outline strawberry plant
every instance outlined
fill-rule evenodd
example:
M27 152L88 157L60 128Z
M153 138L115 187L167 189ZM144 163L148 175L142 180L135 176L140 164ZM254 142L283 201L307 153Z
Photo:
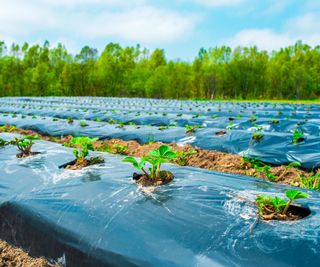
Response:
M89 150L94 150L93 146L93 142L95 142L99 139L98 138L80 137L73 137L71 141L72 144L77 147L77 148L73 150L73 153L76 158L78 162L83 161L84 161L86 156L89 154Z
M194 126L190 125L185 125L185 129L186 133L190 134L195 132L197 130L195 129L202 128L204 127L201 125L192 125Z
M80 121L80 126L83 127L87 127L88 126L87 122L83 121Z
M303 177L305 176L300 177L300 181L302 185L303 188L306 188L316 190L320 190L320 173L315 173L317 174L307 177Z
M133 175L137 182L145 186L148 185L158 185L167 183L173 180L173 174L168 171L161 171L161 164L167 162L174 160L177 156L175 152L171 150L172 148L166 145L161 145L158 149L150 151L147 155L142 157L141 161L137 161L134 157L126 157L122 160L125 162L131 163L135 168L140 170L145 174L141 175ZM146 171L144 167L147 162L152 166L149 168L149 172Z
M259 141L261 141L264 136L262 133L256 132L257 133L253 133L252 138L254 140L258 142Z
M16 145L18 149L21 152L16 155L18 158L31 156L39 153L37 152L32 152L31 149L34 143L33 139L34 140L39 138L36 135L35 137L29 136L25 136L27 137L17 138L17 137L9 143L13 144L11 145Z
M257 207L258 205L259 214L263 219L268 220L274 219L287 220L298 219L302 217L296 214L295 210L289 211L290 208L295 200L304 198L308 198L309 196L308 194L297 190L287 190L285 194L289 200L287 201L283 199L276 196L275 197L260 195L257 196L256 201Z
M182 151L178 151L176 152L176 156L175 163L176 163L181 166L186 166L188 161L188 158L192 155L196 154L198 152L194 150L191 150L186 152Z
M114 144L113 143L112 148L113 153L118 154L125 155L127 154L126 151L128 148L128 146L119 144Z
M296 128L293 132L292 142L295 144L302 142L305 138L303 137L304 133L301 131L297 129Z
M0 147L2 147L8 144L8 142L1 138L0 139Z

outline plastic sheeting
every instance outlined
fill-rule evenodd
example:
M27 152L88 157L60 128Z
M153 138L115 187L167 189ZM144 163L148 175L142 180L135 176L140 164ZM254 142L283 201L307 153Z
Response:
M92 166L79 171L61 170L58 166L73 159L72 150L51 142L37 141L33 150L43 152L43 154L23 159L15 158L16 148L10 145L0 149L0 206L1 226L0 237L22 246L33 255L42 255L61 262L68 266L206 266L317 266L320 255L319 202L318 192L310 192L310 198L300 202L308 205L312 212L310 216L302 220L288 223L275 221L267 223L258 222L251 235L249 229L256 216L256 208L249 202L239 200L236 195L253 200L257 194L281 194L290 187L243 176L224 174L195 168L166 165L165 168L173 172L176 178L172 184L159 187L152 193L141 190L130 178L134 169L128 164L121 162L121 157L99 152L105 159L105 163L98 166ZM9 139L13 137L8 133L0 136Z
M109 124L101 122L87 121L88 126L81 127L79 121L75 120L73 124L69 124L64 120L55 121L51 118L45 117L39 117L33 118L30 116L22 117L20 116L14 117L4 114L0 116L0 124L11 124L21 128L34 130L46 135L59 136L65 136L69 134L76 136L83 136L98 137L101 139L120 138L124 140L135 140L142 144L151 141L159 141L167 143L175 142L183 144L187 143L199 148L211 150L215 150L254 157L266 163L278 165L283 164L287 164L294 161L300 162L303 168L310 169L318 168L320 164L320 137L312 135L305 135L306 139L304 142L297 144L292 143L292 133L264 132L264 136L262 141L258 142L251 140L255 127L244 130L236 129L228 130L226 134L218 137L215 133L221 130L221 128L207 128L197 129L195 133L186 135L184 127L170 127L162 131L158 127L150 126L127 126L120 128L113 124Z

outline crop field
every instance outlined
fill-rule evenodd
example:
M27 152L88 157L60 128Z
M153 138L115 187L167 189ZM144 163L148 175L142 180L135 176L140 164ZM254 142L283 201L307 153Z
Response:
M253 102L189 101L128 98L79 97L0 97L0 193L1 239L23 248L35 256L43 256L52 263L64 266L287 266L318 266L319 252L319 223L320 155L320 106L314 103L298 104Z

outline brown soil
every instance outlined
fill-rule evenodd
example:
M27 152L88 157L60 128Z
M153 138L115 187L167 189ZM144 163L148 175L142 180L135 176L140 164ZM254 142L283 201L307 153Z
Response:
M99 164L104 162L104 159L100 157L91 157L90 159L78 160L73 161L69 164L63 167L66 169L75 170L83 169L82 168L96 164Z
M136 182L138 184L145 187L150 186L158 186L167 184L173 181L174 177L174 176L171 172L162 170L164 171L160 171L160 177L153 179L148 177L144 174L138 174L134 173L133 176L133 178Z
M178 146L177 144L173 143L168 145L170 145L174 151L188 152L189 151L195 151L197 152L186 157L184 166L192 166L222 172L251 176L261 178L266 180L268 179L264 173L258 172L249 164L244 162L242 157L236 154L232 154L216 151L199 149L191 146L191 145ZM115 144L123 145L129 147L124 151L128 156L140 157L147 154L150 151L158 148L163 143L157 142L142 145L135 141L126 141L119 139L112 139L108 140L95 142L94 145L95 150L103 151L107 147L111 147ZM296 186L303 187L300 181L300 176L308 177L315 174L313 172L309 172L293 167L289 168L285 166L270 167L270 172L278 177L274 182L279 182ZM60 138L47 136L43 136L31 130L18 129L13 131L20 134L34 136L38 135L41 139L55 142L70 146L72 137L71 135Z
M58 267L58 265L56 265L49 263L46 259L42 258L34 258L30 256L26 252L19 248L14 247L8 244L7 242L0 240L0 254L1 252L0 261L0 267Z
M19 158L23 158L32 156L37 155L42 153L40 152L30 152L26 153L22 152L15 155L17 156L15 157Z
M291 204L293 205L290 205L286 214L282 214L275 211L273 207L270 205L265 206L263 210L263 214L260 214L260 217L264 220L284 220L289 221L302 219L306 217L310 214L310 210L309 209L299 205Z

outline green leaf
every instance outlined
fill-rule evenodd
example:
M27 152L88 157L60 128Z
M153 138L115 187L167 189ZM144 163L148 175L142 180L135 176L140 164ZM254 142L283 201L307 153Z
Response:
M175 152L171 151L167 151L164 156L169 159L175 159L177 156Z
M160 157L160 154L158 150L153 150L149 152L148 155L154 157Z
M290 200L294 200L303 198L307 198L310 196L307 193L296 190L288 190L286 191L286 195Z
M276 211L281 212L282 212L282 211L287 204L287 202L281 198L280 198L276 196L276 197L273 198L270 203L276 210Z
M126 162L138 165L138 162L135 158L131 157L127 156L129 157L126 157L121 161Z
M159 150L160 156L164 156L165 154L171 150L171 147L166 145L161 145L158 150Z
M291 163L286 166L288 167L299 167L302 165L298 162L291 162Z

